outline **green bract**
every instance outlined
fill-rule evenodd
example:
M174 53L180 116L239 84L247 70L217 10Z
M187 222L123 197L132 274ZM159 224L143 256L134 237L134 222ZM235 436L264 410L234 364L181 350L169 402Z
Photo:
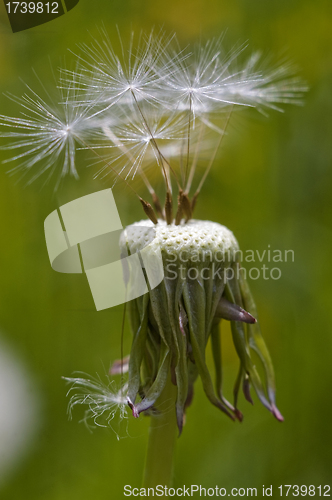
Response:
M191 220L177 225L160 221L154 226L151 221L141 221L130 226L123 232L121 240L122 251L132 254L141 250L149 243L150 258L160 249L164 268L164 279L156 288L128 303L129 316L133 335L133 342L129 360L128 401L134 416L138 417L141 412L151 412L165 385L170 371L173 384L177 386L176 413L178 427L181 433L185 411L192 399L194 382L200 375L207 398L231 418L242 420L242 415L237 406L237 397L241 383L246 399L252 402L249 390L252 385L262 403L281 421L282 417L275 405L275 389L273 367L258 325L256 308L238 261L239 246L232 232L220 224L208 221ZM240 361L240 368L234 390L234 406L226 400L222 392L222 367L219 325L221 317L230 320L234 345ZM214 385L206 361L205 350L210 337L216 374ZM253 363L251 355L253 350L257 352L265 370L266 390ZM149 227L154 227L154 238L152 242Z

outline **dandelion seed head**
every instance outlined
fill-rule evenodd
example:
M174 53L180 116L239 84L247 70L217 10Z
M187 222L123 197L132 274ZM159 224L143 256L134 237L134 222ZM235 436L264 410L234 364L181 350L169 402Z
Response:
M73 70L61 68L58 84L58 98L50 98L51 91L44 88L45 97L30 88L20 97L9 96L20 109L19 117L0 116L0 137L9 141L1 148L15 153L4 162L17 162L12 172L18 171L29 179L28 184L45 174L48 180L56 177L56 189L66 176L79 177L77 151L85 151L84 156L91 166L97 166L93 178L112 179L112 186L120 180L127 182L144 175L143 170L154 168L165 179L180 170L181 189L189 188L202 151L210 147L212 158L216 154L213 144L218 145L224 133L224 124L234 107L252 107L263 113L270 109L282 111L283 104L299 104L307 87L295 74L291 64L286 62L272 66L257 51L245 59L246 45L239 45L228 52L224 50L222 37L193 48L182 49L174 34L168 38L163 32L132 35L127 45L120 40L121 51L116 52L105 29L101 29L99 38L80 45ZM152 192L146 177L144 182ZM191 158L195 167L188 166ZM189 168L192 172L187 183Z

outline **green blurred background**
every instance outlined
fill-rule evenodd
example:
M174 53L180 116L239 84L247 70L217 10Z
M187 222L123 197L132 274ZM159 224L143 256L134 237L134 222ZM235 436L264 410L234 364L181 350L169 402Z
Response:
M278 405L285 418L284 424L278 423L256 400L253 408L241 398L240 407L246 417L241 425L232 423L207 401L198 381L194 402L188 413L185 429L177 444L175 486L198 484L208 487L258 487L285 484L327 484L331 482L332 458L331 420L332 342L330 323L332 271L331 261L332 239L332 5L331 1L293 0L204 0L125 0L81 0L71 12L49 24L12 35L2 3L0 9L0 91L21 94L23 87L19 80L33 81L32 67L43 78L49 71L49 57L55 69L76 43L89 41L103 22L112 39L116 39L116 24L125 39L129 31L163 26L166 31L175 31L183 43L219 35L227 29L226 46L248 40L251 49L261 49L276 56L286 53L300 68L299 73L311 86L303 107L287 107L284 115L272 111L268 119L253 111L235 115L220 157L209 177L197 206L196 218L215 220L227 226L235 233L243 250L294 249L296 261L281 264L282 276L278 281L260 279L250 282L258 307L263 332L273 358L277 377ZM7 174L4 165L0 171L0 218L1 224L0 273L0 338L17 356L31 376L31 390L39 396L38 428L24 455L0 483L0 498L6 500L76 500L122 498L124 484L140 487L148 428L148 418L128 419L128 436L124 425L120 431L123 439L118 440L112 430L98 429L91 434L79 420L83 413L76 411L72 422L67 419L66 385L61 378L79 370L92 374L106 374L111 361L120 357L122 306L96 313L87 282L83 276L57 274L50 268L44 240L43 221L59 202L49 189L41 190L36 186L25 187ZM224 355L226 393L230 399L237 363L228 326L224 324ZM140 218L137 204L130 193L117 190L116 197L123 225ZM105 186L96 181L91 188L90 172L78 183L69 182L62 196L70 199ZM0 114L13 114L13 104L1 94ZM130 349L130 333L127 325L125 335L125 353ZM11 378L5 381L10 389Z

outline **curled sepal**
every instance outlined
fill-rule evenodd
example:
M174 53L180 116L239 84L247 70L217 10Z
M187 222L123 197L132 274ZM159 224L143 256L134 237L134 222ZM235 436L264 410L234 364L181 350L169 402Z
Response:
M237 407L238 397L239 390L242 382L242 387L244 395L247 401L253 404L253 401L251 397L250 390L250 382L248 374L246 373L242 364L241 362L237 378L234 387L233 391L234 399L234 405L236 409L236 411L239 411Z
M240 364L239 371L234 385L233 392L234 402L234 406L237 410L238 395L242 380L243 379L244 371L241 361Z
M179 355L177 364L175 368L177 390L176 409L177 423L179 431L179 435L181 435L183 426L185 405L188 397L188 370L187 347L187 342L186 337L182 333L180 327L177 327L176 332L178 349Z
M244 395L247 401L253 404L253 401L250 392L250 380L248 374L245 374L243 378L243 381L242 386Z
M161 339L164 343L169 349L172 355L176 355L176 349L174 345L174 341L172 327L169 314L168 301L167 291L164 280L155 288L149 292L152 315L150 321L155 325L156 329L159 333Z
M128 394L128 401L130 405L134 405L140 385L140 372L141 366L144 356L147 336L148 314L147 306L141 323L134 337L129 361Z
M205 361L205 300L199 300L198 294L195 295L191 293L190 286L186 283L183 290L183 294L184 302L188 317L189 324L190 340L196 367L201 378L204 391L210 402L221 410L233 420L235 419L226 406L215 394L213 389L213 385L209 371ZM194 282L198 286L200 285L196 282Z
M187 351L186 322L185 311L182 305L182 294L184 283L180 276L177 280L169 279L165 277L165 285L167 296L168 316L170 323L173 336L174 350L171 364L175 364L174 371L175 374L174 381L177 387L176 410L177 423L180 435L182 431L184 416L184 409L188 394L188 370Z
M180 302L179 307L179 325L181 332L185 337L186 334L185 329L188 323L188 319L185 310L182 305L182 302Z
M188 392L189 388L188 383L188 374L186 354L186 350L185 339L179 337L180 351L179 361L175 369L176 377L177 390L176 409L177 423L179 431L179 435L181 435L183 426L185 406L188 398Z
M158 338L154 329L150 323L148 326L148 332L146 346L146 351L144 361L142 367L142 374L141 372L142 383L144 387L147 385L151 384L156 377L157 376L159 359L160 345L157 340Z
M138 418L140 413L147 410L153 406L161 394L166 384L170 367L170 360L169 349L164 343L161 348L160 355L160 361L156 378L142 400L142 401L135 405L128 398L128 403L132 411L134 417Z
M273 409L269 401L266 397L263 385L256 369L251 359L249 349L242 323L235 321L231 321L231 328L234 345L241 362L245 371L248 375L258 397L263 405L272 412ZM228 301L234 302L234 297L231 288L230 289L231 284L227 284L225 290ZM234 285L235 282L231 283Z
M282 421L284 420L276 405L276 399L275 395L276 391L274 370L270 355L260 330L259 324L258 322L247 326L248 330L249 347L257 353L263 365L266 378L268 396L271 404L271 411L277 420ZM249 310L257 318L257 310L247 282L240 271L239 274L239 280L241 292L245 308Z
M236 304L231 303L224 297L222 297L219 302L216 311L216 317L225 319L231 321L238 321L246 323L253 324L258 321L248 312Z
M214 363L215 369L215 386L216 392L219 397L228 409L236 414L238 420L242 421L243 417L242 413L235 407L232 406L223 395L222 386L222 364L221 347L221 343L219 327L219 322L214 324L211 331L211 344Z
M187 409L192 403L194 395L194 384L199 375L196 365L189 361L188 366L188 391L187 398L185 404L185 412Z

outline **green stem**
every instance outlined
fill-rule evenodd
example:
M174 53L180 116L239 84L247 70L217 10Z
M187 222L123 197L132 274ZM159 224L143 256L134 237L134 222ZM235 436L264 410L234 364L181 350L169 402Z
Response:
M145 466L143 480L143 488L156 487L157 485L170 486L172 481L173 469L173 462L177 432L176 414L175 410L176 394L176 387L172 384L170 374L168 380L159 398L156 405L160 413L151 417L151 421L149 431L149 436Z

